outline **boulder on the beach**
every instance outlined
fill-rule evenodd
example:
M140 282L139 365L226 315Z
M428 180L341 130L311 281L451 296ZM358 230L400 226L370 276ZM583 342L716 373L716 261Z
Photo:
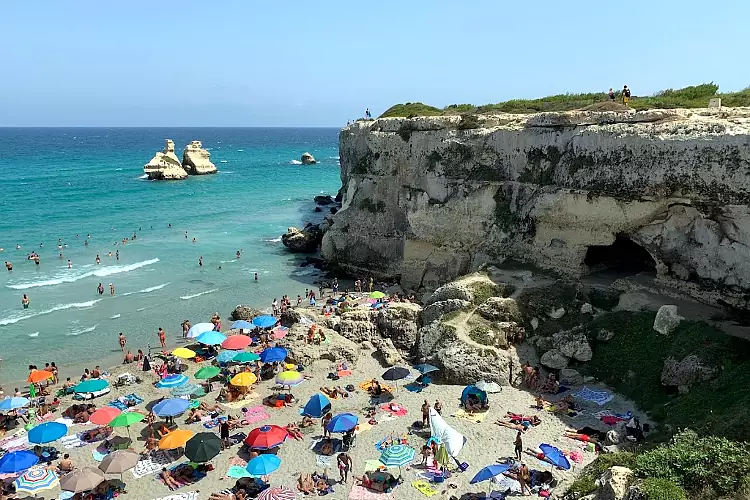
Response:
M202 148L201 141L193 140L184 148L182 166L190 175L196 175L213 174L217 172L217 168L210 160L210 152Z
M447 299L430 303L430 304L423 309L421 315L422 323L426 325L441 318L444 315L456 311L468 308L472 304L469 301L460 299Z
M629 468L618 466L613 466L608 469L597 479L596 483L599 488L596 493L596 500L623 500L635 478L634 472Z
M376 317L376 324L380 335L391 340L394 346L399 350L409 352L413 349L417 338L418 321L422 308L417 304L405 302L392 303L387 307L379 310Z
M313 155L308 152L304 152L299 160L303 163L302 164L308 165L317 163L316 159L313 156Z
M679 361L672 357L667 358L664 363L661 378L662 384L666 386L677 387L680 393L684 393L688 392L690 386L697 383L707 381L713 378L719 373L717 367L706 366L698 356L691 354Z
M319 205L327 205L334 204L335 202L334 198L329 195L318 195L314 197L314 199L315 203Z
M301 323L297 323L291 327L281 343L288 351L288 359L304 366L310 366L314 361L325 360L334 362L345 360L355 364L359 356L359 345L343 337L332 330L318 326L330 342L325 344L312 344L307 342L307 334L310 326Z
M428 306L434 303L452 299L457 299L471 303L474 299L474 295L471 289L466 284L459 282L451 282L436 289L424 303Z
M144 171L150 180L176 180L188 178L188 174L182 166L175 153L174 142L170 139L166 139L164 148L161 152L157 152L153 158L144 166Z
M555 370L559 370L567 367L570 360L570 358L566 356L556 349L553 349L546 352L542 355L540 359L540 363L546 367Z
M260 310L244 305L237 305L230 315L230 319L233 321L241 320L250 321L254 318L262 314Z
M393 366L403 364L404 361L400 353L391 339L379 337L374 337L372 340L372 344L376 350L376 354L385 366Z
M359 343L365 341L370 341L378 334L377 325L372 321L377 313L373 310L368 308L357 308L352 310L344 312L341 316L341 321L339 325L339 330L341 335L354 342Z
M559 380L560 384L567 386L573 386L582 385L584 382L583 376L576 370L568 368L564 368L560 370L559 376Z
M286 233L281 236L282 244L294 252L310 253L315 252L320 244L323 235L318 224L308 224L302 229L295 227L289 227Z
M677 313L677 306L673 305L662 305L659 309L655 318L653 326L654 330L663 335L667 335L676 329L679 324L684 318Z
M553 347L565 356L580 361L590 361L593 356L593 352L584 331L580 328L576 328L568 331L562 331L554 334L552 338Z

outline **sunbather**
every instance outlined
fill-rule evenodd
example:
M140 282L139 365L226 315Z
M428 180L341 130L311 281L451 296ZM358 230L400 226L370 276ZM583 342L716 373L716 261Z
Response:
M86 431L81 435L81 441L88 442L104 439L109 436L112 432L112 428L107 426L97 427L97 428Z
M497 425L509 428L515 430L523 432L525 432L528 428L521 424L514 424L514 423L497 420L495 423Z
M311 417L306 415L307 416L304 416L300 424L301 429L302 428L312 427L315 423Z
M474 394L469 394L464 405L465 410L469 413L473 413L477 411L481 411L483 408L482 402L478 396Z
M302 440L305 438L304 437L294 423L290 423L284 428L288 431L289 436L296 440Z
M174 476L173 472L169 471L165 468L162 468L161 477L164 482L168 488L172 490L180 488L182 485L178 482Z
M557 394L558 390L559 392L560 385L555 376L554 373L550 373L546 381L542 385L538 390L542 393Z
M59 472L64 474L70 472L75 468L69 454L65 454L58 464L57 468Z
M584 442L596 443L599 441L595 436L591 436L586 434L580 434L574 431L570 431L566 430L564 434L564 437Z
M297 485L297 489L301 492L306 495L313 493L315 490L315 484L310 474L308 473L304 473L299 476Z

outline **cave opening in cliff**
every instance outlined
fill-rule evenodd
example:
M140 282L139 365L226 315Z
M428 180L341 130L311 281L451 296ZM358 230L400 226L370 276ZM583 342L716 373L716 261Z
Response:
M595 272L608 271L630 275L642 273L656 273L656 264L652 256L642 246L632 241L626 234L617 234L613 244L604 246L589 246L584 259L584 263L591 273Z

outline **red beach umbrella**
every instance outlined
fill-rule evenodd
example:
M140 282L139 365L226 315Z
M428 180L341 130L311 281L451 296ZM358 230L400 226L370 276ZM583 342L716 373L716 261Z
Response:
M264 450L280 446L286 440L288 433L285 429L276 425L267 425L255 429L249 433L248 437L244 440L244 444L248 445L251 448Z
M118 409L113 407L106 406L99 409L92 413L89 419L89 422L99 425L107 425L117 416L122 412Z
M249 346L251 341L250 337L243 335L234 335L229 337L221 343L221 347L226 349L233 350L238 350L243 349Z

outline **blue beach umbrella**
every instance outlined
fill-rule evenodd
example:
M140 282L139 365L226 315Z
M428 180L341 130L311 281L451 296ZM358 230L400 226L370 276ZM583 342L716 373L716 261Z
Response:
M281 464L281 460L276 455L270 454L261 454L248 462L246 469L249 473L255 476L265 476L277 470Z
M317 393L311 397L305 405L303 409L303 415L309 416L315 418L320 418L331 410L331 404L327 397L321 393Z
M154 385L158 388L171 388L178 387L187 383L188 381L188 377L182 374L174 374L166 377L162 379Z
M68 429L66 425L58 422L48 422L36 426L28 432L28 439L30 443L41 444L52 442L66 435Z
M280 362L285 360L288 354L286 349L279 347L274 347L268 348L261 352L260 356L260 360L266 363L276 362Z
M105 380L101 379L91 379L79 383L73 388L75 393L91 393L100 391L108 387L109 383Z
M242 352L237 350L226 350L221 352L216 356L216 361L220 363L225 363L233 361L234 357L238 354Z
M231 329L235 329L250 330L254 329L256 327L251 322L243 320L236 320L238 321L234 321L231 325Z
M471 479L470 483L473 484L487 480L489 480L498 475L509 470L510 466L506 464L493 464L485 467L478 471L476 475Z
M358 417L350 413L343 413L335 416L332 419L326 426L326 430L330 432L343 433L351 430L355 428L358 422Z
M225 341L227 337L219 332L213 331L209 331L203 333L197 337L196 336L196 341L202 344L207 345L216 345L220 344Z
M549 444L544 443L539 445L539 449L544 453L545 457L557 467L568 471L571 467L570 463L561 450Z
M264 328L268 328L274 326L278 320L274 316L266 315L256 317L252 320L252 324L257 327Z
M415 449L405 445L394 445L385 449L381 454L379 461L387 467L401 467L410 463L411 463L414 458L416 453Z
M425 374L430 373L435 371L439 371L439 368L435 366L428 364L422 364L414 366L414 369L424 375Z
M173 417L184 413L190 405L190 400L179 398L170 398L162 401L154 406L152 410L155 415L162 417Z
M4 473L8 474L20 472L28 469L39 462L39 457L34 453L27 451L16 451L8 453L0 458L0 473Z
M30 403L29 399L22 397L7 397L0 401L0 411L5 411L12 410L24 407Z

